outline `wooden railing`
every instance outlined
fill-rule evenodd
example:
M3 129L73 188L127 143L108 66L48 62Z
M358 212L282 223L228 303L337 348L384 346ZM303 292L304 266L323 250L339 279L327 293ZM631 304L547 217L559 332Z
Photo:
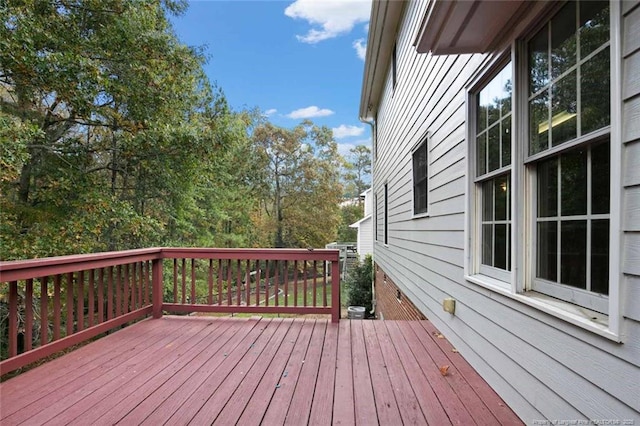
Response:
M0 262L0 374L4 374L109 331L150 315L157 319L165 312L187 313L202 312L279 314L330 314L335 323L340 315L339 250L259 249L156 248L7 262Z

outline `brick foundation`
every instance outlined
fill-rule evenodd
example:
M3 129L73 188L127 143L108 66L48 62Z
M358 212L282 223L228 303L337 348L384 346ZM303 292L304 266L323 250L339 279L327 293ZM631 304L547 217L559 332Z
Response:
M375 275L375 283L376 313L378 318L388 320L424 320L426 318L415 306L409 299L384 272L377 264L374 265Z

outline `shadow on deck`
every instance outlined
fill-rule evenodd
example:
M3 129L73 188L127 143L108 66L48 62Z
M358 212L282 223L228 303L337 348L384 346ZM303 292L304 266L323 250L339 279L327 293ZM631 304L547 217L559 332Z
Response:
M334 424L391 425L404 424L461 425L484 424L520 424L518 418L429 321L342 321L335 323L321 319L187 317L165 316L158 319L146 319L0 384L0 421L1 425L28 424L216 424L225 425Z

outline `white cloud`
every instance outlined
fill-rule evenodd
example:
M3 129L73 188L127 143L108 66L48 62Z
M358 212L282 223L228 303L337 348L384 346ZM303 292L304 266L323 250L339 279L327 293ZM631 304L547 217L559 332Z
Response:
M277 109L272 109L274 108L266 110L263 114L264 116L268 117L276 113L277 111Z
M338 143L338 151L343 157L348 158L353 154L349 151L359 145L364 145L371 148L371 139L364 139L346 143Z
M366 129L362 126L357 126L345 125L343 124L336 128L332 128L333 134L336 139L340 139L355 136L359 136L363 134Z
M295 19L304 19L317 28L311 28L306 35L296 35L299 41L311 44L317 43L323 40L333 38L351 31L356 24L369 21L371 7L371 0L297 0L285 9L285 15Z
M365 60L366 54L366 46L364 38L360 38L360 39L355 40L352 45L356 51L357 55L361 60Z
M328 116L334 114L334 111L325 108L321 109L316 106L308 106L310 107L303 108L295 110L290 113L286 116L293 119L303 119Z
M352 144L337 144L338 152L342 157L348 158L350 154L350 150L354 148L355 148L356 145Z

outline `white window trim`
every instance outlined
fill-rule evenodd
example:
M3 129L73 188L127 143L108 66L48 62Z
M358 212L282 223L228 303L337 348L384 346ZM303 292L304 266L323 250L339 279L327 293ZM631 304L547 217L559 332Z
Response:
M482 206L481 191L477 190L476 167L476 134L475 130L476 114L476 98L479 91L497 75L508 62L514 63L513 48L495 56L467 87L466 108L466 132L468 140L467 147L467 195L465 199L465 213L466 217L465 238L465 262L464 269L465 277L476 277L476 281L486 278L492 287L497 287L515 293L516 289L511 283L516 283L514 272L516 268L515 255L511 260L511 270L509 271L482 264L481 259L482 229L478 219L482 213ZM516 154L513 141L517 139L517 135L512 136L511 161L509 173L511 182L511 235L510 247L516 247L516 232L517 220L515 216L516 202L514 182ZM515 102L515 88L512 95L511 130L517 129L515 122L516 107ZM492 178L505 172L502 168L483 175L483 180ZM513 70L516 66L512 65Z
M467 161L465 209L465 241L464 274L465 280L615 342L623 342L621 331L622 313L621 286L624 281L624 274L621 265L621 254L623 249L622 226L622 142L622 49L621 45L622 15L620 3L615 0L610 0L610 38L611 66L610 85L611 107L610 141L610 205L609 290L608 301L609 315L600 314L567 302L529 290L533 273L535 254L531 243L535 241L531 224L535 223L531 202L524 194L535 187L532 174L526 172L526 151L523 141L528 139L526 126L521 125L529 120L526 106L526 80L516 77L513 94L513 133L511 181L512 193L512 246L515 251L509 281L503 281L481 274L477 247L477 199L475 187L475 162L469 159L475 159L475 144L468 142L475 140L474 127L470 124L475 122L475 94L486 79L496 72L497 65L504 60L503 54L497 55L483 67L466 87L466 155ZM523 41L515 41L510 45L511 59L515 75L522 67L517 56L524 48ZM518 239L518 235L523 235L523 239Z
M609 330L616 336L620 336L621 326L622 304L620 288L625 279L621 265L622 261L621 253L623 249L622 226L623 211L622 206L622 193L624 189L622 183L622 164L624 164L622 156L622 42L622 14L620 1L610 0L610 29L611 73L610 87L611 105L611 133L610 154L611 162L619 167L611 167L610 178L610 246L609 251L611 267L609 273L609 282L617 284L609 286Z
M412 184L411 191L411 205L412 219L418 219L431 216L431 197L429 196L431 175L431 152L432 144L431 135L429 131L415 144L411 150L411 180ZM423 143L426 144L427 156L427 178L426 176L427 184L427 211L416 214L414 208L415 204L415 180L414 182L415 174L413 168L413 154L421 147Z
M378 226L377 222L378 218L378 194L375 192L373 192L373 210L372 214L373 218L373 240L376 244L378 241Z

